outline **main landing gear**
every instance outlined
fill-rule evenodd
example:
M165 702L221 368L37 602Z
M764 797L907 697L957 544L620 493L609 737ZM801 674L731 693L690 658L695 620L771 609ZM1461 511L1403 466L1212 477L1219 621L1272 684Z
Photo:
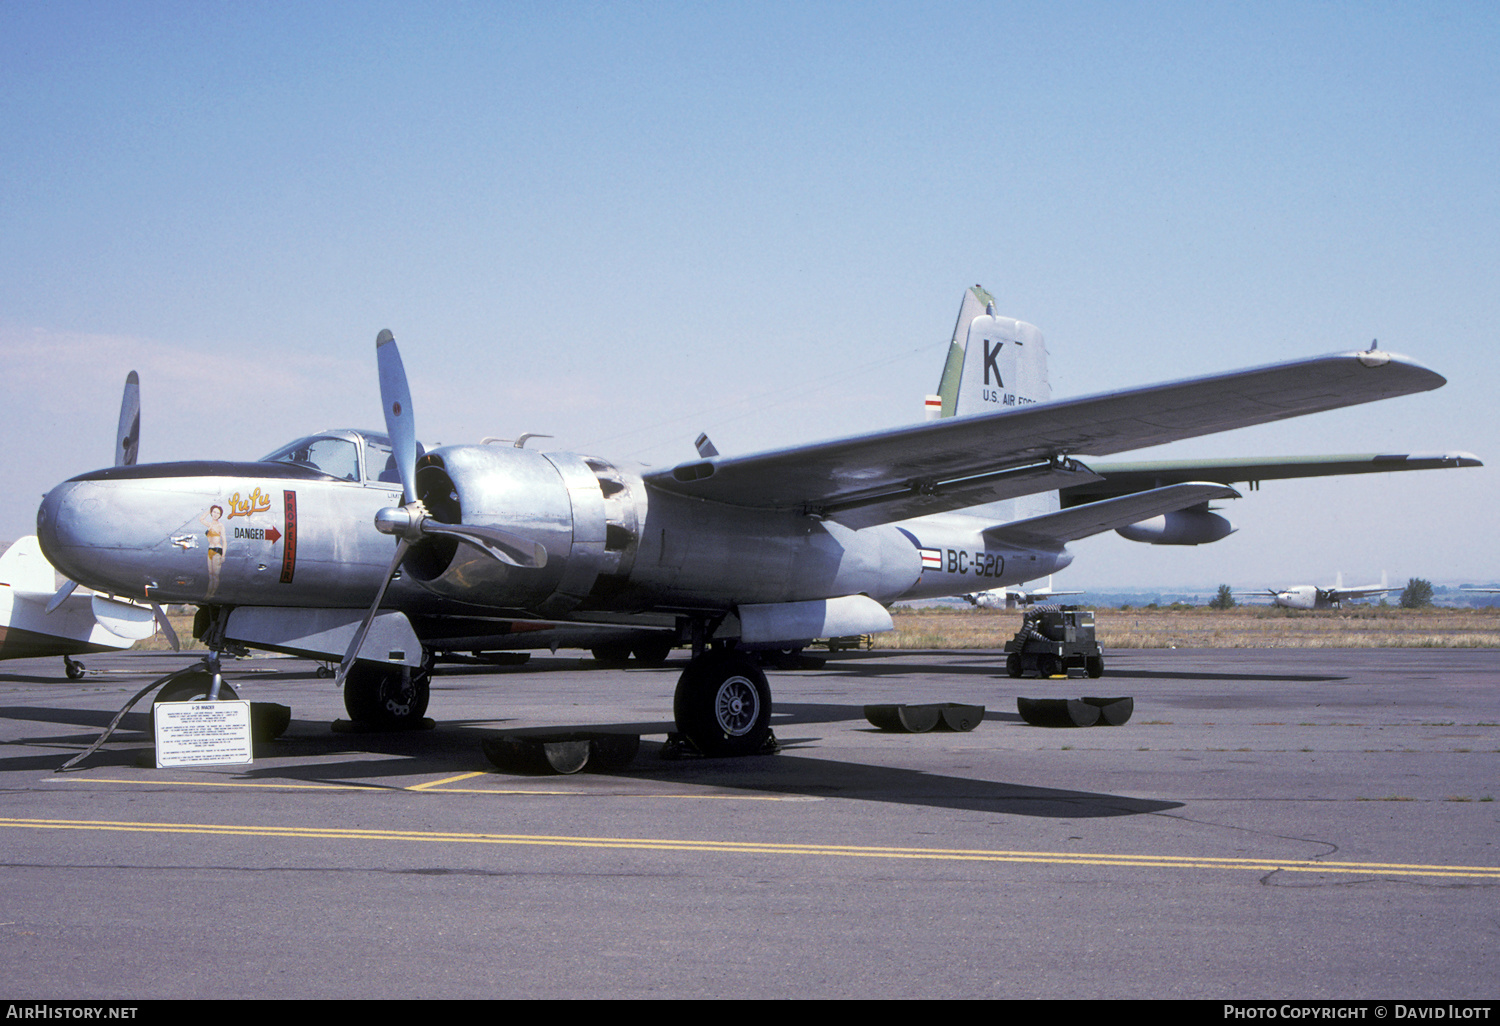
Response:
M772 699L765 675L750 655L730 649L722 648L702 652L694 657L679 679L674 698L674 714L679 732L702 754L708 756L739 756L774 751L776 743L770 727Z

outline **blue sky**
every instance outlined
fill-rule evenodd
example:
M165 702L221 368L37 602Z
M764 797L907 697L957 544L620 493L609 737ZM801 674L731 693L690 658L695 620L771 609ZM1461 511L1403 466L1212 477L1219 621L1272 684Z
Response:
M259 457L294 436L332 425L379 425L372 340L389 326L403 346L421 436L442 443L542 431L559 447L661 465L687 458L700 429L730 454L908 423L934 386L963 287L979 282L1047 335L1055 396L1075 395L1365 346L1374 338L1445 373L1449 386L1422 396L1187 442L1150 455L1187 457L1467 449L1498 466L1496 326L1500 318L1500 9L1491 4L1102 4L28 3L0 1L0 416L9 444L0 539L29 532L39 496L57 481L108 462L120 385L131 368L143 378L143 460ZM1285 584L1422 576L1438 581L1500 580L1496 470L1275 484L1229 506L1240 533L1205 548L1142 547L1111 534L1083 542L1058 586Z

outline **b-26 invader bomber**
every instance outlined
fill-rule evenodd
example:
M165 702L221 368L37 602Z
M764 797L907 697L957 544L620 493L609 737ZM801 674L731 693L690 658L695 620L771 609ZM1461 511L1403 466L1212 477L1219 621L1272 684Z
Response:
M770 742L771 692L752 650L889 630L891 603L1020 584L1067 567L1071 540L1166 517L1177 534L1193 532L1209 502L1238 497L1235 488L1176 464L1166 483L1129 475L1116 485L1081 456L1097 456L1438 388L1444 378L1409 359L1381 351L1350 352L1068 400L1050 401L1042 334L1029 324L996 315L991 298L977 287L966 292L944 376L944 392L972 396L963 414L883 431L740 456L721 456L705 445L697 458L663 469L636 469L598 456L489 443L420 447L404 367L390 331L380 332L375 349L387 432L334 430L299 439L252 463L204 461L115 467L77 476L48 492L37 514L40 545L60 572L99 591L199 607L199 633L213 651L233 644L341 660L339 678L352 719L400 728L424 717L436 653L509 649L527 634L597 638L615 630L693 646L673 700L677 728L703 754L728 755L764 751ZM1407 467L1477 465L1466 453L1409 459Z

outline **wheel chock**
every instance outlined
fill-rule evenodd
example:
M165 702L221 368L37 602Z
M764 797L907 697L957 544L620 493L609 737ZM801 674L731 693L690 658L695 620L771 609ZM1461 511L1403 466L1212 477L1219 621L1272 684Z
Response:
M1099 720L1101 713L1100 708L1078 699L1036 699L1017 697L1017 709L1025 722L1034 726L1058 728L1094 726Z
M252 740L257 743L265 743L280 737L289 728L291 715L290 707L282 704L265 702L250 702Z
M872 704L864 706L864 715L871 724L884 731L912 733L922 733L937 729L956 731L970 731L983 719L985 707L955 703L916 705L894 704Z
M676 761L684 759L703 759L729 757L733 758L745 756L708 756L685 734L674 731L669 732L659 754L660 759L668 761ZM781 747L773 732L768 730L766 741L759 751L745 754L756 755L772 755L780 753Z
M598 772L622 769L633 759L639 748L639 735L599 733L577 733L561 735L508 735L486 738L481 743L486 756L493 765L507 772L572 775L586 768Z
M1127 722L1133 714L1133 698L1128 696L1122 697L1098 697L1084 696L1081 701L1099 709L1099 719L1096 726L1119 726Z
M942 717L937 707L932 705L871 704L864 707L864 715L869 722L880 730L892 732L923 733L931 731Z
M600 733L589 736L589 759L586 768L592 772L611 772L624 769L636 756L640 747L640 736L634 734Z
M940 707L941 720L940 725L943 729L956 732L967 732L972 730L983 720L986 707L956 703L946 703Z

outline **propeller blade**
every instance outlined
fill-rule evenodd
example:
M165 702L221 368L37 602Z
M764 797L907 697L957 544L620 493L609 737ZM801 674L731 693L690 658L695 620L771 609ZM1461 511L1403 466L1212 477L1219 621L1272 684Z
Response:
M377 358L380 389L386 424L404 491L403 504L409 504L417 498L415 486L415 467L417 456L417 444L409 386L397 345L389 329L382 329L377 338Z
M123 391L118 423L114 462L115 466L134 466L138 457L140 412L139 379L137 372L133 370L128 373ZM73 581L67 579L45 606L45 613L49 614L56 610L73 592L78 585ZM179 649L176 634L159 611L156 619L162 624L175 652Z
M117 431L117 440L115 448L115 466L131 466L136 464L138 453L140 421L139 377L133 369L128 374L123 392Z
M151 606L155 620L174 652L180 651L180 640L160 604L153 602Z
M402 539L397 554L376 601L377 608L387 585L409 546L423 535L445 534L466 542L502 563L523 568L542 568L548 559L545 547L536 541L493 527L442 523L427 515L418 498L415 483L418 450L409 385L396 342L391 330L383 329L378 333L376 345L380 389L386 424L404 491L402 510L386 509L376 514L376 529ZM337 679L341 685L375 614L372 609L341 666Z
M342 687L378 611L391 581L410 547L404 538L398 541L394 557L391 563L368 613L357 631L335 676L335 686Z
M72 593L77 586L76 582L67 579L45 606L45 612L49 614L59 607Z
M547 552L544 546L532 540L490 526L458 525L440 522L428 517L422 521L421 531L426 534L446 534L467 542L501 562L518 567L535 569L545 567L547 560Z

